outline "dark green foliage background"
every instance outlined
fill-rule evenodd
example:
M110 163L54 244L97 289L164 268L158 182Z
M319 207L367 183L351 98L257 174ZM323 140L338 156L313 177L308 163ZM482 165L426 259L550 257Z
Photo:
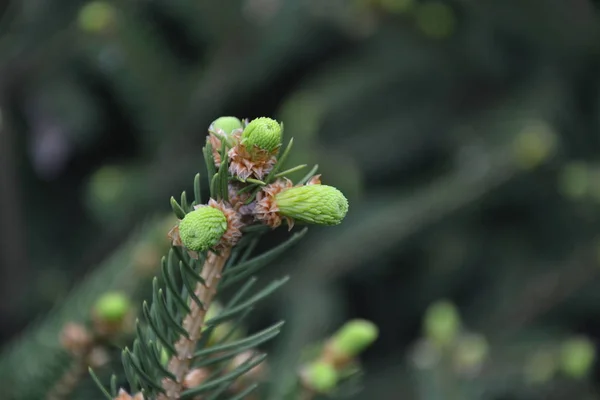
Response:
M599 251L600 224L599 119L600 72L598 17L594 3L586 0L443 1L446 13L423 22L418 10L432 1L415 0L412 8L401 12L378 6L379 1L298 0L195 1L189 0L115 0L106 25L94 32L83 30L77 19L84 1L62 0L47 1L6 2L0 24L0 251L0 332L7 349L25 327L48 313L87 274L105 267L153 218L169 212L169 197L190 189L194 174L204 170L201 149L209 122L223 114L244 117L272 116L285 122L285 138L295 137L293 163L319 163L324 183L339 187L351 201L346 223L336 228L311 228L303 242L266 271L267 278L291 274L291 283L255 312L252 329L279 318L289 321L271 352L271 361L291 371L298 351L354 316L371 319L381 327L381 338L365 356L365 389L356 399L444 399L450 394L427 391L418 383L432 378L412 367L409 350L420 335L421 318L428 304L443 297L455 301L469 328L487 335L492 353L482 377L466 383L469 395L455 398L532 399L597 398L594 374L589 385L562 379L543 387L524 386L521 372L526 356L535 343L550 343L578 333L600 338ZM533 157L540 144L528 150L520 139L541 122L554 141L553 151L538 168L525 168L515 161L515 153ZM564 167L577 160L589 167L588 195L565 197ZM284 230L272 234L259 247L264 250L285 239ZM141 278L132 293L141 298L149 291L148 281ZM440 37L429 33L447 22L450 17L450 30ZM18 357L0 366L20 373Z

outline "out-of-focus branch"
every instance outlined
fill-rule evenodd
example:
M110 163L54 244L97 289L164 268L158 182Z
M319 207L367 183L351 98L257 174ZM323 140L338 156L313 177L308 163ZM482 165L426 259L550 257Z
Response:
M489 332L500 332L504 338L512 333L520 332L537 318L543 315L557 305L566 300L572 295L597 279L600 272L596 266L592 256L592 251L584 248L576 250L569 260L565 261L564 267L536 277L522 289L521 293L515 295L515 307L510 309L504 314L495 317L488 328Z
M4 317L11 312L7 305L13 304L19 297L19 293L25 285L24 279L28 276L28 265L25 244L25 226L22 219L23 215L19 195L19 183L17 170L14 157L14 138L7 122L2 119L2 114L4 102L0 101L0 297L0 313Z

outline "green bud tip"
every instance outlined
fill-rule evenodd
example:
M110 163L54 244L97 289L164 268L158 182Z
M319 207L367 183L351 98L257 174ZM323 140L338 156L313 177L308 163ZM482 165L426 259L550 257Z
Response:
M356 319L347 322L337 331L331 339L331 343L335 350L335 351L348 357L353 357L361 353L377 339L379 332L378 327L373 323L366 320Z
M322 361L318 361L311 364L307 367L305 376L306 382L313 390L322 393L328 392L336 387L338 379L338 374L335 368L331 365Z
M280 214L302 222L323 225L337 225L343 220L347 213L349 206L346 197L337 189L331 186L323 185L307 185L292 188L282 191L275 196L275 200Z
M130 301L127 296L119 292L109 292L100 297L96 302L94 308L94 312L96 315L104 320L111 322L118 322L123 319L130 309Z
M231 134L235 130L243 128L242 122L238 118L229 116L224 116L219 118L212 122L211 127L212 130L218 132L219 130L223 131L227 135Z
M246 126L242 134L242 143L249 147L256 146L269 152L275 150L281 143L282 130L280 124L276 121L270 118L262 117L253 120Z
M195 251L205 251L211 248L217 244L227 229L227 220L225 215L219 210L213 207L207 206L202 206L187 214L181 221L179 225L179 232L181 240L184 246L190 250Z
M596 350L594 343L586 337L576 337L566 341L562 346L561 357L561 367L564 373L570 377L578 379L586 376L590 370L595 360Z
M460 330L461 323L459 314L456 308L451 302L443 300L433 304L427 309L424 321L424 333L428 338L438 345L443 346L453 342L457 336Z

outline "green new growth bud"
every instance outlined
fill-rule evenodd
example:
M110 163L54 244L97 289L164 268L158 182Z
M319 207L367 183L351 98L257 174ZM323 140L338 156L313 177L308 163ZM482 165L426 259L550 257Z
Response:
M563 344L561 354L561 370L568 376L577 379L585 377L589 372L595 360L596 349L594 343L586 337L577 337L568 340Z
M242 143L249 147L256 146L269 152L275 150L281 143L282 130L280 124L276 121L270 118L262 117L253 120L246 126L242 134Z
M337 189L333 187L325 185L307 185L292 188L282 191L275 196L275 201L281 215L303 222L324 225L336 225L340 223L346 215L349 207L346 197Z
M455 306L451 303L447 301L440 301L433 304L427 309L424 321L424 333L428 339L432 340L436 344L440 346L444 346L453 342L456 338L460 330L461 323L459 314Z
M318 361L309 365L306 369L304 377L307 385L312 389L318 392L323 393L329 392L336 387L338 380L338 374L335 368L331 365L322 361Z
M202 206L187 214L181 221L179 225L179 232L181 240L184 246L190 250L195 251L205 251L216 245L226 231L227 227L227 220L225 215L218 209L208 206Z
M221 130L227 135L231 134L235 130L243 128L242 122L238 118L229 116L225 116L219 118L212 122L211 127L215 132Z
M100 297L96 302L94 306L94 312L97 317L108 322L119 322L124 318L130 309L131 306L129 298L120 292L109 292Z
M378 337L379 331L376 325L369 321L357 319L345 323L332 337L330 342L335 352L349 358L357 356L375 341Z

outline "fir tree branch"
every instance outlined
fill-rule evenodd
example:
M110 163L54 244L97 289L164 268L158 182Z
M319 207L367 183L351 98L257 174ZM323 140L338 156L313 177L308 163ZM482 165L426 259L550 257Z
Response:
M151 400L171 400L203 398L215 400L227 392L236 392L232 386L236 380L262 364L267 355L257 353L233 368L229 368L229 361L216 366L207 377L197 375L197 362L207 364L215 351L230 350L221 361L241 356L248 348L268 341L279 333L281 321L250 337L235 340L221 347L210 348L209 337L219 324L232 319L235 325L250 311L253 305L267 297L284 284L289 278L274 281L247 299L242 296L243 289L230 301L226 308L213 317L207 316L218 291L235 282L247 279L246 290L254 281L252 275L304 235L305 230L292 236L287 242L253 259L248 260L259 236L285 222L291 230L295 222L325 225L338 225L348 212L348 201L340 191L332 186L322 185L317 175L304 184L295 185L287 178L274 178L291 148L292 141L282 150L281 135L283 128L277 121L264 117L243 123L235 117L221 117L211 124L203 152L207 163L210 197L205 205L202 201L199 175L194 178L195 201L191 204L183 191L180 203L172 196L171 208L180 221L167 233L173 246L161 265L164 289L159 286L158 279L153 280L152 301L144 302L142 309L147 326L136 325L137 335L131 348L125 348L122 353L124 371L132 392ZM245 182L249 178L269 182L251 193L244 189L258 185ZM111 388L111 396L120 400L133 398L128 393ZM245 398L250 392L243 391L230 399ZM231 141L218 140L226 133ZM211 135L216 129L221 135ZM159 360L163 353L165 361Z
M183 381L190 368L191 361L196 350L196 346L202 335L202 330L208 309L217 292L217 286L221 278L223 269L228 259L231 252L231 248L226 248L218 255L211 252L203 266L201 274L202 280L197 283L195 293L202 303L202 307L192 299L189 300L189 305L190 311L183 321L183 328L189 333L189 338L182 334L175 346L177 354L173 355L169 363L168 369L174 375L176 379L165 378L163 381L163 387L166 393L158 396L158 400L165 400L178 399L181 393L184 389L183 385Z

